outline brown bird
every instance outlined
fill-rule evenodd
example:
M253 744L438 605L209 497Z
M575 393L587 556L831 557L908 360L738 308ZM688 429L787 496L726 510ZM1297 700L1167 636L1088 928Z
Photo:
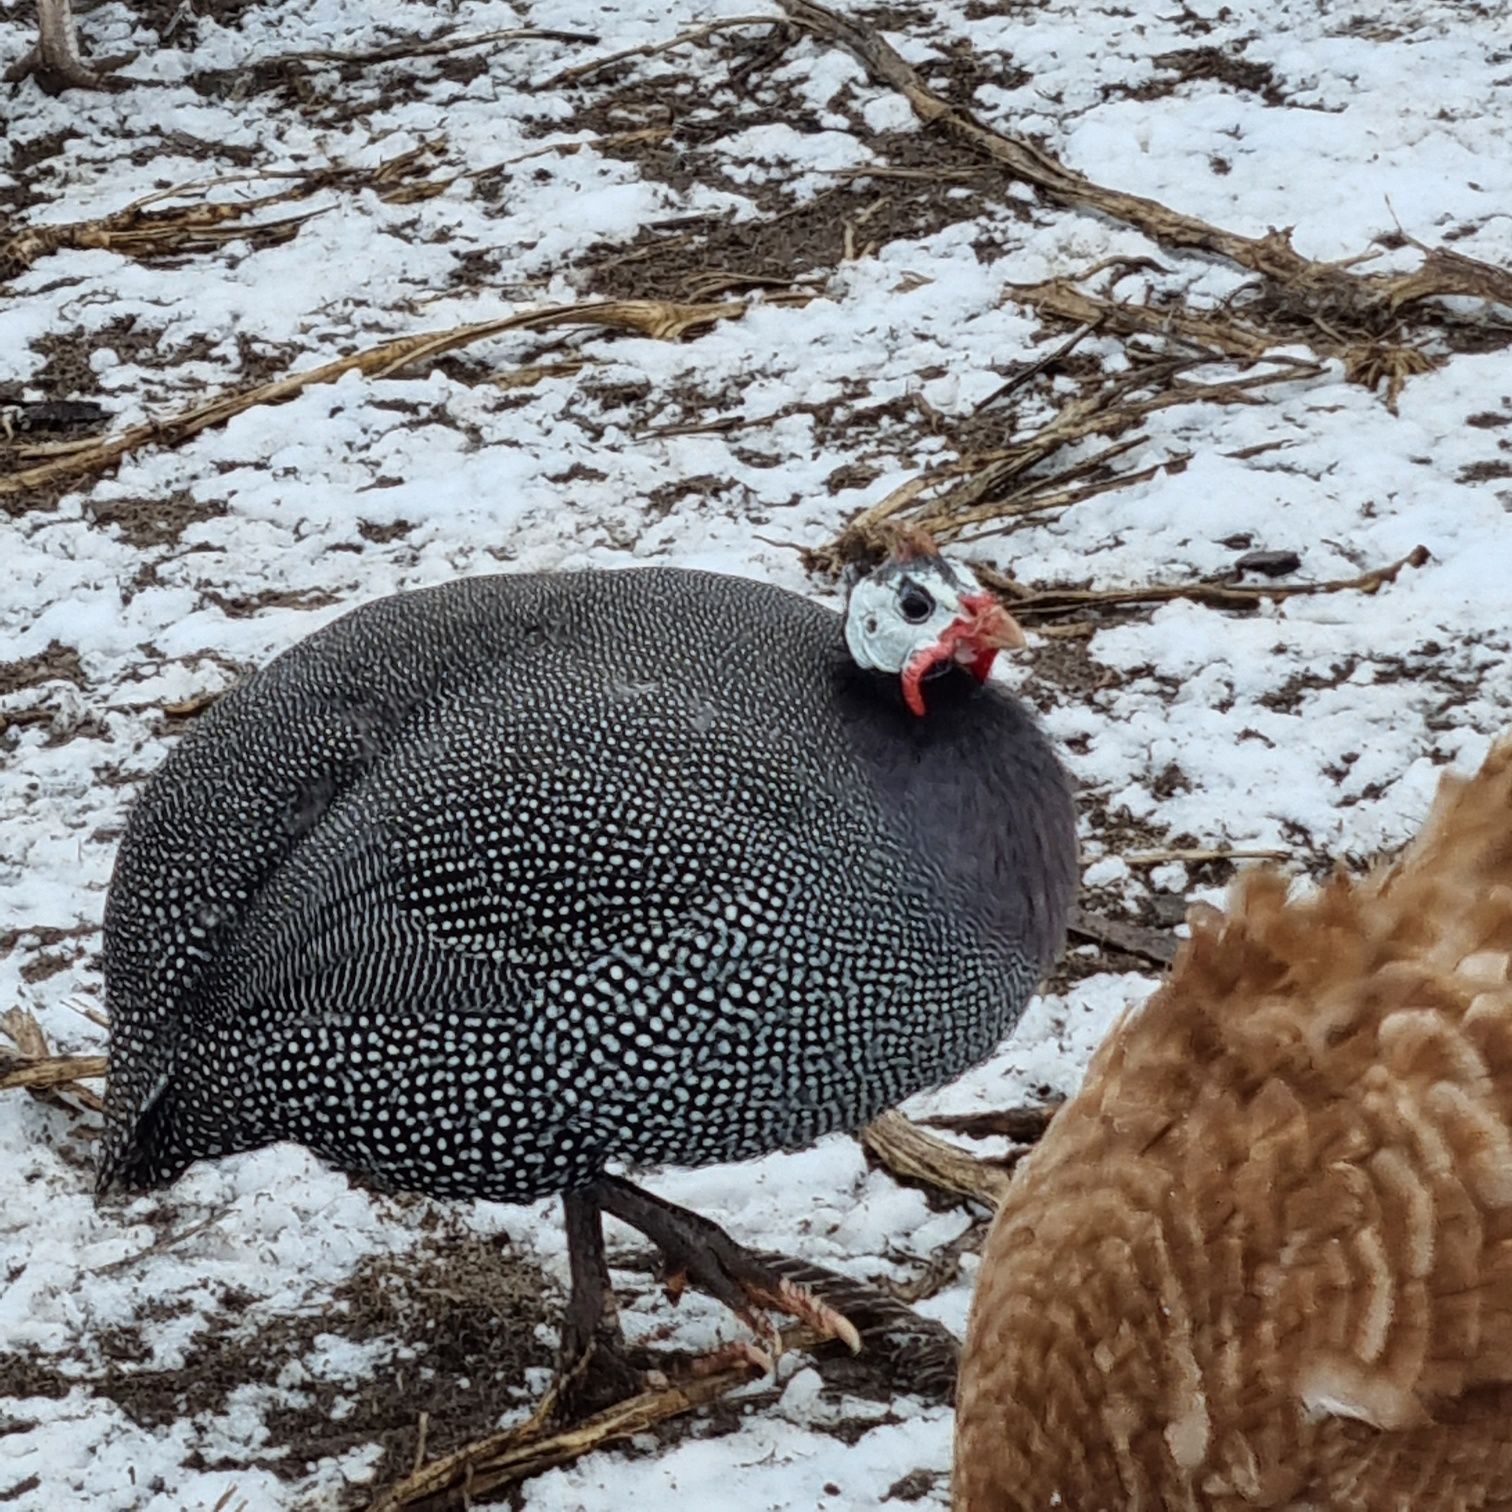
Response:
M1200 907L1171 977L1143 1009L1124 1017L1093 1059L1080 1094L1060 1112L1014 1184L987 1241L961 1369L954 1488L956 1512L1179 1512L1183 1509L1315 1508L1317 1512L1443 1512L1512 1507L1512 816L1512 741L1503 741L1473 779L1445 778L1421 836L1394 862L1356 880L1339 874L1312 897L1289 902L1287 878L1265 869L1238 881L1225 912Z

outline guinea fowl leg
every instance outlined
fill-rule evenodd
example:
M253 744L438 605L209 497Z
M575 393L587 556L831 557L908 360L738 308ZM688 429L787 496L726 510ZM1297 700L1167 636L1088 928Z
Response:
M563 1200L571 1282L571 1291L561 1330L560 1397L575 1415L591 1412L642 1390L643 1376L626 1359L616 1303L610 1284L602 1228L601 1207L594 1188L565 1194Z
M661 1251L665 1264L664 1281L674 1298L688 1281L726 1305L756 1335L769 1358L781 1352L777 1329L756 1309L770 1309L793 1317L828 1337L844 1341L853 1352L860 1350L860 1336L850 1321L807 1288L780 1273L709 1220L614 1177L602 1177L591 1189L597 1207L637 1229ZM737 1346L731 1353L753 1359L749 1346Z

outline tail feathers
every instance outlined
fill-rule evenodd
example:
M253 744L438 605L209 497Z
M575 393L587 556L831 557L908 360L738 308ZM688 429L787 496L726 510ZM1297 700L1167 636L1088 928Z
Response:
M149 1190L169 1184L189 1166L193 1156L172 1156L174 1120L172 1087L165 1081L135 1116L107 1125L100 1153L96 1181L96 1196L102 1197L113 1192Z
M185 1105L172 1081L166 1078L133 1118L108 1125L100 1152L96 1180L96 1197L103 1197L113 1193L151 1190L171 1184L197 1160L217 1158L260 1147L269 1140L247 1133L221 1108L208 1115L201 1109Z

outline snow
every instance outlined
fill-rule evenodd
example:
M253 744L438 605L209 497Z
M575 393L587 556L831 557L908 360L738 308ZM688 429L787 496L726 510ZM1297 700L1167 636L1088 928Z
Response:
M159 708L216 689L357 601L467 573L674 562L752 575L825 597L796 554L952 451L952 433L1012 371L1065 339L1013 298L1013 286L1078 273L1111 257L1155 259L1118 283L1211 305L1238 290L1242 275L1006 183L952 220L896 236L856 226L856 259L805 268L805 305L757 291L747 312L676 343L585 328L498 334L437 367L318 385L32 502L4 522L0 663L70 649L80 670L0 695L0 716L43 712L0 735L0 1004L26 1007L63 1050L98 1051L103 1033L75 1009L99 1001L98 929L115 843L134 789L176 738ZM116 430L397 338L590 297L593 267L628 253L648 222L672 235L699 216L751 229L874 168L873 200L899 193L884 140L927 141L907 105L828 44L802 37L765 75L726 80L743 27L567 85L560 70L762 7L728 0L459 0L453 5L269 0L184 23L158 48L151 14L112 2L85 17L86 47L101 56L141 47L124 93L49 97L28 81L1 98L0 194L16 193L15 229L87 220L178 184L216 179L210 199L244 203L322 171L311 194L251 217L308 216L285 242L236 240L162 261L72 249L38 258L0 300L0 402L97 397ZM1396 415L1332 363L1247 405L1178 407L1151 414L1128 466L1188 462L978 545L1028 585L1180 582L1228 570L1239 538L1301 555L1301 580L1345 579L1427 547L1430 559L1378 590L1297 597L1244 616L1182 600L1101 625L1084 644L1090 677L1059 686L1045 637L1001 674L1035 700L1080 782L1087 889L1096 907L1133 913L1211 891L1212 873L1178 864L1130 868L1120 852L1183 845L1282 849L1298 873L1369 857L1411 834L1444 764L1473 765L1512 709L1512 357L1491 337L1405 384ZM1107 7L1046 3L888 9L885 34L931 83L1000 128L1040 138L1076 170L1254 236L1287 225L1307 256L1350 257L1393 230L1497 264L1512 263L1512 75L1498 18L1436 0L1387 0L1366 19L1300 1ZM268 1416L300 1381L253 1385L166 1427L135 1421L100 1385L114 1331L137 1330L153 1367L171 1368L208 1328L258 1329L323 1301L363 1260L417 1243L415 1210L360 1192L300 1150L276 1148L194 1171L160 1199L96 1210L80 1128L58 1109L13 1092L0 1097L0 1357L48 1366L57 1389L0 1400L0 1498L17 1507L146 1508L331 1505L371 1478L377 1451L360 1446L281 1476ZM949 1415L939 1407L833 1398L798 1358L734 1433L596 1454L525 1484L525 1507L869 1508L918 1470L921 1509L948 1505ZM752 1240L861 1277L902 1276L967 1224L868 1167L852 1139L744 1166L658 1174L650 1184ZM1150 973L1097 971L1041 997L992 1061L908 1110L978 1112L1073 1087L1101 1035L1155 986ZM208 74L299 51L370 49L406 36L521 27L596 33L595 44L515 39L398 63L312 65L304 84L212 88ZM548 1204L470 1212L564 1284L566 1255L556 1212ZM675 1313L643 1289L625 1324L692 1349L732 1335L728 1318L693 1296ZM423 146L441 193L393 203L341 176ZM332 1337L301 1368L343 1382L386 1369L388 1356ZM1244 61L1251 85L1197 76L1169 88L1173 55L1201 47ZM179 531L144 533L121 522L149 502L173 500L193 516ZM961 1328L975 1263L921 1310ZM668 129L661 159L603 142L605 133ZM1114 373L1128 366L1122 343L1099 333L1079 350ZM30 40L13 10L0 19L0 69ZM1073 392L1062 374L1018 415L1023 424ZM1418 254L1394 242L1370 266L1410 267ZM569 365L523 385L509 376L536 363ZM949 70L965 48L979 67L957 87ZM90 378L58 377L61 350ZM756 267L738 247L724 272Z

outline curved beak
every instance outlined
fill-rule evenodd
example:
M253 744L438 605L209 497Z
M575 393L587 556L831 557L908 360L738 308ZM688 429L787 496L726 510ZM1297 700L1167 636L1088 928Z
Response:
M961 594L961 613L947 626L936 640L922 645L911 654L900 675L906 704L915 715L922 717L926 712L922 687L923 680L941 664L952 661L968 668L979 683L985 682L999 650L1020 649L1027 643L1022 629L995 596L984 590Z

